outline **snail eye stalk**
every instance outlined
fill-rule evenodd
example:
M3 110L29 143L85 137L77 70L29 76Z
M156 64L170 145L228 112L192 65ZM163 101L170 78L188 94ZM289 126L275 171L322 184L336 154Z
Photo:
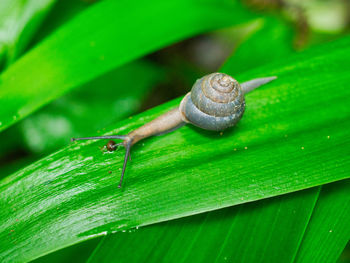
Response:
M121 177L118 187L119 188L121 188L122 183L125 172L126 167L128 159L128 157L129 157L131 161L130 152L132 144L131 142L128 142L125 146L126 151L125 154L123 166L122 170Z
M126 150L121 176L120 182L119 183L118 188L122 188L121 187L125 172L128 159L128 157L131 161L130 151L131 151L132 142L131 140L127 140L129 137L125 135L113 135L109 136L100 136L86 137L76 138L72 138L71 141L84 140L89 140L108 139L120 139L127 143L123 143L114 144L113 146L114 150L117 146L124 145L124 146Z
M113 135L109 136L101 136L87 137L75 138L71 138L72 143L73 141L82 140L89 140L106 139L120 139L124 140L128 137L125 135Z

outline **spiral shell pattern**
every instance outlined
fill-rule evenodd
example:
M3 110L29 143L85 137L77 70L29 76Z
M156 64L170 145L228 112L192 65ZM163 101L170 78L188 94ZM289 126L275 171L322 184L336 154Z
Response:
M236 124L241 118L243 114L245 106L245 102L243 93L239 83L235 79L228 75L223 73L212 73L196 81L190 93L187 94L180 104L180 110L185 121L193 124L201 128L209 130L223 130Z

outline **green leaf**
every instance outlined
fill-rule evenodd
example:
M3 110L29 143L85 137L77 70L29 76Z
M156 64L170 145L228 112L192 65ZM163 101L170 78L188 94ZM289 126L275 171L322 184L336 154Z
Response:
M27 46L33 35L55 2L57 0L31 0L27 1L19 0L1 0L0 11L0 64L3 63L10 64L20 55ZM1 61L2 58L5 61Z
M180 40L206 31L224 27L248 20L252 16L246 13L239 3L222 0L219 6L217 1L212 0L144 1L121 1L106 0L97 3L76 16L40 43L14 64L0 76L0 96L2 100L2 106L0 112L0 130L4 129L66 92L74 88L82 85L103 74L117 67L160 48ZM240 10L233 18L232 12Z
M90 258L88 262L139 262L146 258L148 262L287 262L294 262L294 258L299 248L301 253L296 262L336 262L349 237L349 204L350 179L324 186L321 192L319 187L273 198L219 210L208 213L162 223L122 233L105 236Z
M90 258L88 262L141 262L144 258L148 262L271 262L290 262L295 253L295 249L300 241L305 229L305 224L309 219L318 196L318 187L307 190L274 198L223 209L199 215L183 218L125 232L105 236Z
M332 184L323 186L321 193L305 233L299 250L296 255L295 262L336 262L350 238L350 180L345 180Z
M96 247L103 237L99 237L101 238L96 238L71 246L68 247L62 250L60 250L50 254L32 261L30 262L35 263L55 263L70 262L74 261L76 263L85 263L93 252Z
M241 261L248 262L308 262L312 261L323 262L335 262L349 238L349 202L350 180L345 180L323 186L321 192L319 187L273 198L255 202L161 223L145 227L108 235L102 239L92 255L90 242L83 242L78 246L74 246L39 259L36 263L43 262L51 262L55 259L64 257L68 260L79 255L91 254L88 262L139 262L145 259L149 262L237 262ZM304 254L294 259L299 250ZM97 246L96 242L92 245Z
M124 150L120 150L110 154L102 154L98 149L104 142L77 143L61 150L6 178L0 182L0 237L1 257L7 260L29 260L66 246L110 232L141 226L287 193L343 179L349 177L350 160L346 157L350 154L350 140L348 133L350 126L350 110L348 106L350 91L347 86L350 80L346 65L350 57L350 37L291 56L287 59L255 69L238 76L238 80L277 74L278 80L249 94L246 99L247 109L244 117L236 127L222 135L195 128L189 125L163 136L150 138L136 145L132 150L133 162L129 164L122 190L118 189L119 171L123 161ZM115 125L110 133L124 134L179 104L178 99Z
M32 47L40 42L50 34L51 34L61 26L73 18L85 9L98 2L99 1L92 1L86 0L88 1L74 0L58 0L53 7L49 15L46 19L42 24L37 33L33 38L31 45Z

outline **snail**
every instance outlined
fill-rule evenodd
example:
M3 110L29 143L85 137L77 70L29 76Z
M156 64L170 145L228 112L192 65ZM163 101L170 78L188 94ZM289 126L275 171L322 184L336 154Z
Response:
M72 141L80 140L101 139L121 139L123 142L116 144L109 142L107 146L108 150L112 150L122 144L126 150L120 181L118 187L121 187L125 171L128 158L130 158L130 150L133 145L139 141L150 136L163 134L174 130L181 127L187 123L190 123L198 127L208 130L220 131L233 126L241 119L245 109L245 103L244 94L277 78L275 77L258 78L240 84L232 77L223 73L212 73L201 78L196 81L191 90L182 100L179 106L169 111L149 122L125 135L98 136L94 137L72 138Z

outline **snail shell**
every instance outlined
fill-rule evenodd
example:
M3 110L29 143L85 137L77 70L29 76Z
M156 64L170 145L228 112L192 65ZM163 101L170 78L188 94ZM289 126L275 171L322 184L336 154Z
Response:
M205 76L202 78L197 80L190 93L187 94L181 102L180 109L184 121L204 129L220 131L235 125L241 118L244 112L245 106L244 94L240 85L235 79L228 75L223 73L214 73Z

